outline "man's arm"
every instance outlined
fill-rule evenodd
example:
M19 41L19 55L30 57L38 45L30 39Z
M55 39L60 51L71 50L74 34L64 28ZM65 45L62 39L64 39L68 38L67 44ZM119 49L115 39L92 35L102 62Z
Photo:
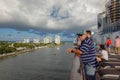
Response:
M73 49L72 51L78 56L80 56L82 53L82 51L78 49Z
M67 53L74 53L78 56L80 56L82 53L83 52L78 49L72 48L68 48L67 51Z

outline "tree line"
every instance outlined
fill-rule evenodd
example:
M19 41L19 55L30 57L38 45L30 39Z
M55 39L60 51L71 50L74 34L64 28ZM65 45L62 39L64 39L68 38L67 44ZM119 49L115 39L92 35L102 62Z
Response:
M20 48L31 49L35 49L35 47L39 47L44 46L52 47L59 46L57 44L53 43L46 43L48 44L40 43L36 43L38 44L32 43L24 43L10 42L0 41L0 54L5 54L15 52L16 52L18 47L19 48L22 47Z

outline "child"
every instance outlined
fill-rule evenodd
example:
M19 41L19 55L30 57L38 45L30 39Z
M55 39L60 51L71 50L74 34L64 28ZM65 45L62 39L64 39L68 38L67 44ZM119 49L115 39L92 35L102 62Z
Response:
M103 61L107 61L108 59L108 53L105 47L106 46L102 44L101 46L100 44L100 48L101 52L99 56L97 58L98 62Z

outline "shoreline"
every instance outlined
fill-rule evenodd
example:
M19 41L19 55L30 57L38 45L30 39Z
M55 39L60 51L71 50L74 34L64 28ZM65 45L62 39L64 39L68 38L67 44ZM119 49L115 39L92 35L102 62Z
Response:
M22 54L26 52L29 52L34 50L36 49L32 49L30 50L26 50L18 51L10 53L8 53L0 54L0 58L2 58L15 55Z
M10 53L8 53L0 54L0 59L6 57L16 55L17 56L19 54L24 54L24 53L32 51L43 48L47 48L49 46L43 46L41 47L37 47L33 49L29 49L18 51Z
M15 56L13 55L17 56L19 54L24 54L24 53L32 51L43 48L49 48L47 47L52 48L50 47L54 48L53 47L61 46L63 44L59 45L48 45L36 47L32 49L24 49L13 52L9 53L6 53L0 54L0 59L6 57L11 56Z

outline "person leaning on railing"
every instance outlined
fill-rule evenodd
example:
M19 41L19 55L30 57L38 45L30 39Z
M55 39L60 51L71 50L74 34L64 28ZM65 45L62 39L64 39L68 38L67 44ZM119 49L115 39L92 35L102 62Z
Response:
M78 57L79 55L82 60L84 67L84 69L87 80L95 80L95 76L96 68L98 67L98 63L96 57L96 51L94 47L93 40L91 38L91 31L86 31L86 33L84 33L84 36L83 34L81 38L82 42L79 48L78 49L72 48L68 48L67 51L68 53L72 53L72 52L76 54Z

